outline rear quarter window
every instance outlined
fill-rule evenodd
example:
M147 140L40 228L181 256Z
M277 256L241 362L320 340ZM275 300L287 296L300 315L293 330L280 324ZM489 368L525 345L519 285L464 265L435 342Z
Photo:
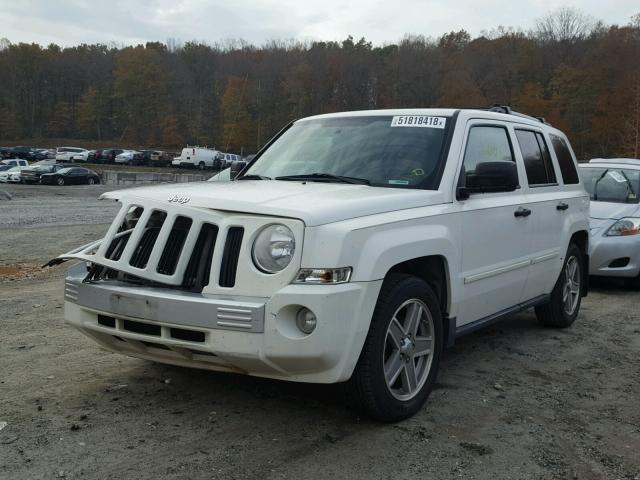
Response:
M563 180L565 184L579 184L579 178L571 150L569 144L562 138L556 135L550 134L551 143L557 158Z

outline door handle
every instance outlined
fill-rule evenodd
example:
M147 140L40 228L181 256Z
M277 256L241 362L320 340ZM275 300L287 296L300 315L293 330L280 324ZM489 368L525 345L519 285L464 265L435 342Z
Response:
M528 217L531 213L531 211L532 210L520 207L514 213L515 218L516 217Z
M568 209L569 207L569 205L563 202L560 202L556 207L557 210L559 211L563 211Z

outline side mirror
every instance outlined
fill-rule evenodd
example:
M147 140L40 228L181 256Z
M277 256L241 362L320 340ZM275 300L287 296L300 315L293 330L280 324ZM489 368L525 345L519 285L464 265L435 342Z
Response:
M502 162L489 162L477 163L475 172L466 174L465 179L465 185L458 188L457 195L459 199L466 199L472 194L498 192L507 192L514 191L519 185L517 169L515 162L506 161Z

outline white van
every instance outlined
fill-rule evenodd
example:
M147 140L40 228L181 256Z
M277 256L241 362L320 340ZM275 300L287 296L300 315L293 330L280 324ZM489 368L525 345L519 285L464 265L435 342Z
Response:
M194 146L195 147L189 147L183 148L180 156L175 158L172 162L172 166L181 167L195 167L201 170L205 168L213 168L216 156L219 152L216 150Z

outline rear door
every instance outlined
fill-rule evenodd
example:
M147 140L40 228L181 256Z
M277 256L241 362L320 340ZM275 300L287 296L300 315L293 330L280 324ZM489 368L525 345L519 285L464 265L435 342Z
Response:
M515 127L517 153L521 158L525 168L525 181L529 189L529 197L531 205L533 229L532 234L532 249L530 273L523 295L525 301L550 292L555 282L556 271L564 256L563 239L568 206L567 192L559 181L560 174L552 159L548 140L541 129L525 125Z
M463 163L460 173L459 186L464 186L466 174L473 174L478 163L499 161L516 162L521 186L512 192L484 193L473 194L467 200L457 200L461 214L462 234L460 241L462 298L457 320L459 326L493 315L516 305L520 302L529 270L532 226L532 219L527 213L529 208L523 168L514 154L512 129L507 123L482 120L470 120L467 127Z
M534 230L532 238L532 263L526 289L527 295L531 298L551 292L561 270L576 216L581 216L585 201L584 194L575 165L573 156L567 140L558 135L535 130L539 149L530 141L532 128L527 127L518 134L519 144L526 168L529 194L532 199L532 217L534 217Z

